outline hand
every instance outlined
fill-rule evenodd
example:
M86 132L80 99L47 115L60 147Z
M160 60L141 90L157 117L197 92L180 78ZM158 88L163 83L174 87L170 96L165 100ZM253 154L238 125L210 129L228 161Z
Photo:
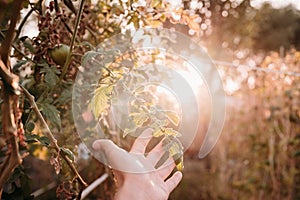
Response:
M111 141L106 139L96 140L93 144L93 148L104 153L108 163L113 169L116 180L117 191L115 196L115 200L167 200L170 194L179 183L182 178L182 173L178 171L173 174L169 179L165 180L171 173L175 166L174 162L171 157L162 165L157 169L154 167L164 153L161 142L151 150L145 158L144 154L146 147L152 136L152 129L147 129L136 139L129 153L128 152L120 148ZM121 171L120 169L126 169Z

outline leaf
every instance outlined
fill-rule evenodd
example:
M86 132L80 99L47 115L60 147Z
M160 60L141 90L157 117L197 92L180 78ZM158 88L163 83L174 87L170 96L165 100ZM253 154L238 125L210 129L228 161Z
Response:
M31 132L34 130L35 126L36 125L32 122L28 122L26 125L26 131Z
M95 47L90 43L86 41L82 41L84 42L80 43L80 46L89 48L91 50L95 50ZM84 56L86 55L82 56L82 59Z
M123 133L123 137L127 136L130 132L131 133L135 132L138 127L134 126L136 127L130 128L125 128L124 132Z
M141 127L149 118L149 116L145 113L131 113L130 115L133 119L133 120L137 127Z
M132 15L129 21L128 20L128 24L134 23L133 24L136 29L140 28L139 27L139 19L137 15L133 15L133 17Z
M200 27L199 23L192 21L191 20L188 24L189 28L197 32L198 31L200 31Z
M166 136L163 141L163 149L164 147L165 151L169 151L169 156L172 157L178 154L183 154L183 147L181 143L176 137L172 136Z
M113 89L113 85L108 85L110 86L103 86L96 89L93 97L90 104L90 107L93 113L96 118L99 118L100 114L104 112L109 106L109 104L108 102Z
M36 52L35 51L34 46L33 46L31 41L29 40L25 40L23 43L24 47L30 51L32 53Z
M150 119L154 121L151 125L150 123L150 127L155 129L155 130L159 128L162 128L168 125L170 123L166 120L159 120L155 118L153 119L154 118Z
M40 136L35 134L31 134L25 133L25 138L26 136L25 142L30 143L34 143L39 141L38 138L39 140Z
M17 62L13 67L13 71L15 71L21 67L23 65L29 62L28 60L19 60L21 61L17 61Z
M74 162L75 160L75 156L71 150L66 148L61 148L62 152L66 155Z
M41 143L43 146L49 146L50 144L51 143L49 138L45 136L43 136L38 138L37 138Z
M177 170L182 171L184 168L183 160L183 156L180 157L180 158L175 161L176 162L176 166Z
M161 3L161 1L159 0L152 0L151 3L151 7L154 8L160 5Z
M26 138L26 140L25 141L29 143L31 143L40 142L43 146L47 146L46 147L50 145L51 142L49 138L45 136L40 136L36 134L25 134Z
M162 22L159 20L154 20L150 22L151 27L154 28L158 28L162 26Z
M172 111L164 111L164 113L166 116L170 121L172 123L176 126L178 126L180 119L177 113Z
M62 105L66 103L67 102L71 102L72 96L72 92L71 88L67 87L69 88L64 89L61 94L59 99L57 100L60 106L61 105Z
M92 62L90 62L98 56L96 55L101 55L103 54L95 51L89 51L87 52L83 55L81 60L82 66L86 67L91 65Z
M152 135L154 136L152 137L159 137L165 134L164 133L160 128L158 130L154 131Z
M169 149L169 153L170 157L176 156L176 155L181 153L182 151L182 146L178 144L178 143L174 141Z
M49 121L53 123L56 127L60 129L61 127L61 122L60 113L55 106L51 105L52 104L46 103L45 102L41 104L41 111Z
M133 91L135 92L133 93L139 94L145 92L145 86L141 86L139 87Z
M164 131L164 132L166 135L171 136L180 137L181 136L181 132L180 134L179 132L174 130L175 129L170 128L166 128Z
M45 81L47 84L47 85L50 89L54 88L59 80L59 78L57 74L61 73L60 72L58 69L53 66L51 68L47 65L45 66L41 69L41 73L44 73L45 75Z

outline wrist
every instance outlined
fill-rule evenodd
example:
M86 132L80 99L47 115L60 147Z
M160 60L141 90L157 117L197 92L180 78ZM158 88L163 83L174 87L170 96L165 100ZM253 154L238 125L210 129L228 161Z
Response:
M149 200L153 199L149 197L148 195L149 190L152 191L152 185L150 184L146 184L145 186L145 183L149 183L149 181L150 177L147 177L147 181L143 180L140 180L140 174L130 174L129 177L124 177L123 182L122 180L122 185L119 185L119 187L117 187L117 191L115 195L115 199L114 200ZM140 183L142 182L143 184L141 185Z

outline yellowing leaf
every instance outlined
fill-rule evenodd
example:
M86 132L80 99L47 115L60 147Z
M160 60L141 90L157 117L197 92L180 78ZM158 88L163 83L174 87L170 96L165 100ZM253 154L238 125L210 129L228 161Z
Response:
M165 134L164 133L159 127L159 129L153 132L153 137L159 137Z
M137 93L141 93L145 91L145 86L141 86L139 87L133 92Z
M177 170L182 171L184 167L183 162L183 158L181 157L182 158L178 158L180 159L178 163L176 165Z
M159 0L152 0L151 3L151 7L153 8L159 6L160 3L161 5L161 1Z
M166 128L164 131L166 135L170 136L174 136L179 137L181 136L181 133L178 132L171 128Z
M200 31L200 27L199 23L192 21L191 20L188 24L189 28L197 32L198 31Z
M176 126L178 126L180 120L178 114L176 112L170 111L165 111L165 114L170 121Z
M159 20L154 20L150 22L151 27L154 28L158 28L162 26L162 22Z
M130 116L132 117L134 122L136 125L136 126L141 127L149 118L147 114L145 113L132 113Z
M106 110L109 106L108 101L110 99L110 95L111 95L113 89L113 85L108 85L110 86L105 86L97 88L95 91L94 96L92 99L91 104L90 102L90 107L93 113L96 118L99 118L100 114Z
M177 142L173 142L170 148L169 149L169 153L170 157L173 157L174 156L182 153L182 148Z
M34 149L33 154L34 156L40 159L45 161L47 159L48 155L48 150L47 148L42 146L42 147Z
M138 127L136 126L135 126L131 128L125 128L123 133L123 137L127 136L129 133L135 132Z

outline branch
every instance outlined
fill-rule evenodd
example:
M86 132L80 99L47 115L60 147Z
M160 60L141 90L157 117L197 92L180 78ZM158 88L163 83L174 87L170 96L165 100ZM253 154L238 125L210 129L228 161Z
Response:
M12 6L13 6L13 10L12 11L13 13L10 19L10 25L8 30L5 36L5 38L1 45L0 51L0 55L2 60L5 64L6 66L10 68L9 57L10 52L12 43L13 41L15 29L17 22L19 18L19 14L22 6L23 0L15 0Z
M76 19L75 26L71 41L70 48L65 64L64 64L62 72L60 77L60 81L62 80L65 75L67 71L71 60L72 52L75 42L78 30L80 20L83 13L84 5L84 1L86 0L81 0L80 5L79 11Z
M61 148L60 147L57 142L57 141L49 127L41 113L35 101L34 96L29 93L22 85L19 86L22 88L23 92L28 99L30 104L37 115L38 118L46 128L46 136L50 139L51 143L54 147L58 154L59 153L60 153ZM72 161L63 153L59 155L63 156L62 157L66 162L72 171L76 176L80 184L84 187L88 186L78 172Z
M16 32L15 40L18 39L19 36L23 28L23 27L30 16L36 8L35 7L31 7L31 8L24 18L22 20L19 26L18 27L18 28Z
M13 40L15 28L18 20L20 11L22 6L23 0L15 0L12 5L12 11L13 13L10 17L10 21L9 28L6 34L4 39L1 44L0 51L0 75L3 79L2 98L3 100L1 109L2 117L2 133L4 134L8 149L7 154L8 164L1 166L0 183L0 199L2 194L3 188L4 185L13 171L22 161L22 159L19 153L17 127L15 114L18 112L15 112L18 107L18 97L19 93L18 86L19 77L11 73L9 58L10 51Z
M9 143L8 146L8 153L7 157L6 162L2 167L1 165L0 184L0 199L2 193L3 187L5 183L8 179L10 175L13 171L22 161L21 157L19 154L19 149L17 139L17 129L15 121L14 109L16 109L18 105L17 106L18 100L17 95L14 95L9 89L5 83L4 86L2 90L2 95L3 101L1 111L3 113L5 113L5 118L3 114L2 117L2 130L5 136L6 141Z
M4 80L4 84L7 86L9 86L10 90L14 92L17 96L18 95L20 94L19 87L19 77L13 74L4 63L0 58L0 75Z
M24 54L21 50L17 48L15 44L12 44L12 46L15 50L16 51L21 55L27 60L35 64L36 64L38 63L34 61ZM3 38L5 38L5 36L1 30L0 31L0 36Z

